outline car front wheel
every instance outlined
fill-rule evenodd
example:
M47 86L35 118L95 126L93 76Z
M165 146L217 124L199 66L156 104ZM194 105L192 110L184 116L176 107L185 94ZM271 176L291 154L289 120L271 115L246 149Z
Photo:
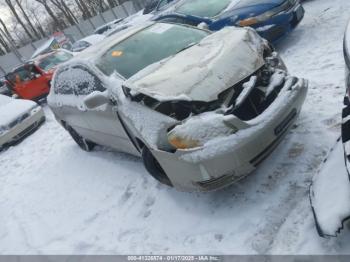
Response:
M89 152L93 150L96 145L96 144L92 142L87 140L80 135L71 127L67 125L66 128L69 133L73 139L78 145L82 150Z
M174 187L173 186L170 180L162 168L159 163L152 154L150 150L146 147L145 146L142 150L142 158L144 165L146 169L151 175L151 176L157 180L161 183L166 185L170 187Z

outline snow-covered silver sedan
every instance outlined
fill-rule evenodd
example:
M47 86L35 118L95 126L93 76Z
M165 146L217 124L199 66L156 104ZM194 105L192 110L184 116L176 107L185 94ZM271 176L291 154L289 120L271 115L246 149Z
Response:
M15 99L0 94L0 151L5 148L11 145L15 144L19 142L32 133L45 121L45 116L43 111L41 107L32 101L19 99Z
M306 96L308 85L307 81L289 75L283 62L266 41L261 38L252 29L231 27L215 33L188 26L162 23L151 23L124 31L87 50L59 68L55 75L48 101L57 119L71 135L82 149L91 150L97 144L142 157L146 168L152 176L161 182L183 191L207 191L219 189L229 185L249 174L273 151L296 120Z

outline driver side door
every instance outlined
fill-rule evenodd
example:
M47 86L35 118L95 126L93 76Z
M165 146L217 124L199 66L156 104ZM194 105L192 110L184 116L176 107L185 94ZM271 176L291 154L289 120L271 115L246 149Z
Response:
M131 154L138 155L138 153L125 131L115 111L116 106L110 101L109 103L93 109L85 109L84 118L89 128L86 132L88 132L88 139L100 145L111 147L117 150ZM79 66L79 70L83 70L85 76L89 75L88 81L83 79L79 85L75 85L74 90L75 95L83 99L94 91L105 92L106 88L100 79L93 73L85 67Z

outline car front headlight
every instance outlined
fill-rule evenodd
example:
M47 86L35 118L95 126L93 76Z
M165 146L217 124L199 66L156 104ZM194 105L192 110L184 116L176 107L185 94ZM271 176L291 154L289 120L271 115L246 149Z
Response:
M238 21L237 25L242 26L240 27L250 26L263 22L278 14L283 11L288 9L295 4L296 1L294 0L286 0L283 4L273 9L254 17L247 18L242 20Z
M234 125L228 121L233 117L231 116L227 116L213 112L209 112L201 115L195 116L180 124L176 126L168 134L168 141L174 148L183 150L190 149L198 148L204 146L208 142L212 140L221 138L229 136L236 133L239 129Z

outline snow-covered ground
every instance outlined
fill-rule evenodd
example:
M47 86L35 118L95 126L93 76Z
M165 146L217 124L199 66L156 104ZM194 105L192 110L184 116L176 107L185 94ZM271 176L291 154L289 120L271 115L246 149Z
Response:
M350 0L315 0L305 2L306 16L298 28L277 46L292 73L310 80L310 90L304 109L297 124L277 150L261 165L257 171L239 183L223 191L205 194L193 193L182 193L158 184L145 171L140 160L127 155L100 149L91 153L82 152L69 136L56 122L50 111L46 108L48 121L41 129L19 145L0 154L0 254L131 254L138 253L177 254L181 253L194 254L350 254L350 227L346 227L337 239L320 239L316 232L308 198L308 191L311 180L323 159L340 134L340 117L344 88L344 65L342 51L342 38L349 16Z

